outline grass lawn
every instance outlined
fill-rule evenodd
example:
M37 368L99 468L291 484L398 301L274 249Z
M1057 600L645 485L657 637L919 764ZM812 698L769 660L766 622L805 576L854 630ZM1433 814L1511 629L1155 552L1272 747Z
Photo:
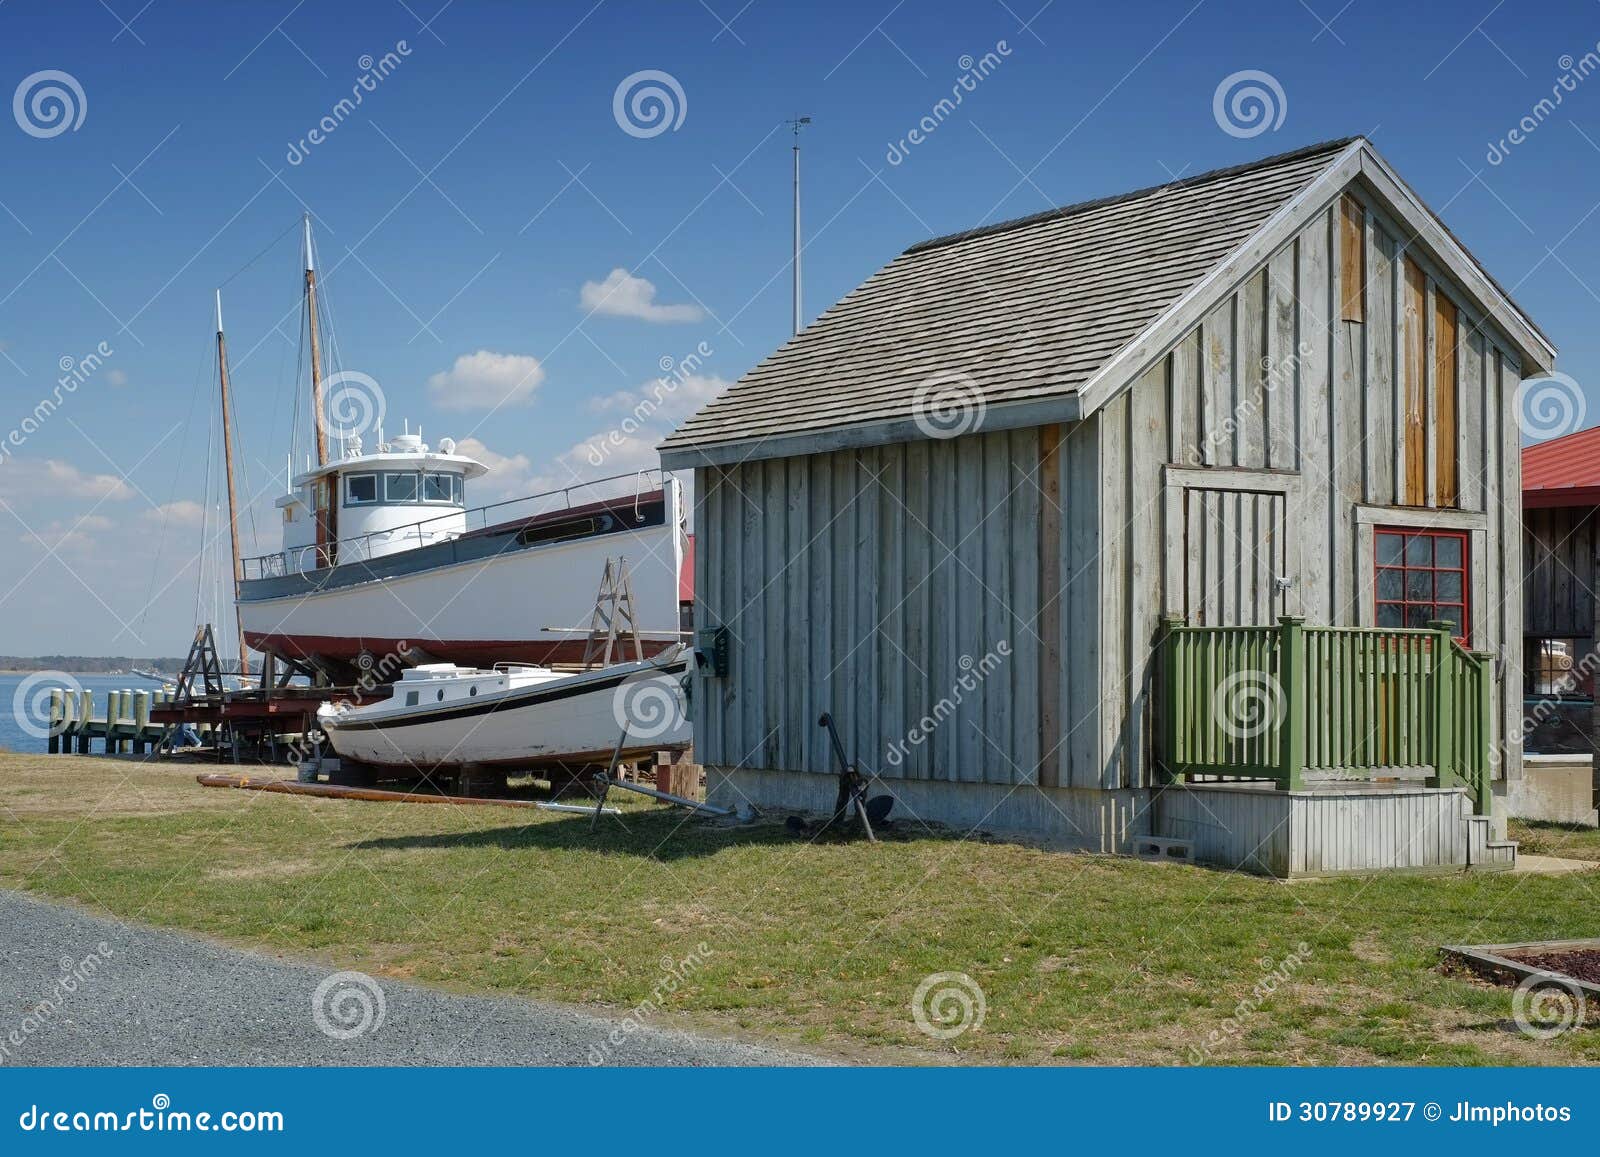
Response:
M662 976L662 958L683 959L704 944L705 961L671 997L658 1023L732 1031L851 1057L1046 1063L1183 1063L1202 1049L1213 1063L1600 1063L1600 1026L1538 1043L1512 1026L1510 991L1440 970L1438 944L1600 936L1600 875L1391 877L1281 883L1250 876L923 835L868 844L796 842L777 825L721 829L669 809L636 805L591 836L586 817L488 807L360 803L198 787L190 769L94 758L0 755L0 886L72 901L124 918L189 930L237 944L460 990L527 995L623 1009L645 1000ZM984 991L988 1014L980 1027L946 1043L919 1032L909 1006L920 981L934 972L967 972Z
M1520 842L1520 851L1531 854L1548 855L1600 862L1600 829L1537 821L1510 820L1509 837Z

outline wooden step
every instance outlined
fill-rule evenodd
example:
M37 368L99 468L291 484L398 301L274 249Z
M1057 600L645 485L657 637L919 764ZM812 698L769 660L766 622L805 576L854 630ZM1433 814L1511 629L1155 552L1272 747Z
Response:
M1513 840L1492 840L1487 842L1487 861L1485 866L1511 868L1515 866L1519 843Z
M1493 838L1493 821L1487 816L1469 815L1465 817L1468 827L1468 867L1480 870L1506 870L1515 866L1518 842L1510 840L1498 840Z

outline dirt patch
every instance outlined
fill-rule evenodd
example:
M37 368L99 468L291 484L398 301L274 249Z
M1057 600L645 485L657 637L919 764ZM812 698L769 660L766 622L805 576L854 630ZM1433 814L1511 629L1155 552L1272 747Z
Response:
M1508 958L1549 972L1594 984L1600 985L1600 947L1556 951L1522 951L1505 953Z

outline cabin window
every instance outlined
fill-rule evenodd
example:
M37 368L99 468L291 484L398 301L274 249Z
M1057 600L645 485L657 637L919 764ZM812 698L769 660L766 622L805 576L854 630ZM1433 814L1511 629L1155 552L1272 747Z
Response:
M1542 699L1592 701L1594 687L1594 670L1592 638L1551 638L1525 637L1524 642L1524 663L1525 695Z
M350 506L376 503L378 499L377 486L377 476L373 474L352 474L345 477L345 505Z
M406 706L416 706L418 703L418 692L414 691L406 693Z
M453 499L452 494L451 475L443 473L430 473L423 476L423 501L431 503L452 503Z
M397 473L385 473L385 501L392 503L414 503L418 501L418 475L414 473Z
M464 488L464 479L462 475L450 475L452 481L453 499L454 505L465 507Z
M1454 624L1453 635L1466 640L1470 631L1468 571L1468 538L1465 532L1428 530L1378 528L1375 533L1376 573L1376 626L1388 628L1425 628L1431 620L1444 620Z
M601 529L595 518L582 518L532 527L524 530L518 535L519 545L531 545L587 537L595 534Z

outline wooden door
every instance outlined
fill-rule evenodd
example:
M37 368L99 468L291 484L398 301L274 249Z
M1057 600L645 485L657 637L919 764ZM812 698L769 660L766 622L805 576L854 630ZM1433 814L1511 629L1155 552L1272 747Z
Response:
M317 553L319 566L333 565L336 560L338 493L338 480L336 476L319 479L316 485L316 511Z
M1289 576L1285 494L1279 493L1185 487L1183 498L1184 533L1183 538L1184 615L1188 624L1208 626L1262 626L1276 623L1279 615L1286 613L1284 581Z

